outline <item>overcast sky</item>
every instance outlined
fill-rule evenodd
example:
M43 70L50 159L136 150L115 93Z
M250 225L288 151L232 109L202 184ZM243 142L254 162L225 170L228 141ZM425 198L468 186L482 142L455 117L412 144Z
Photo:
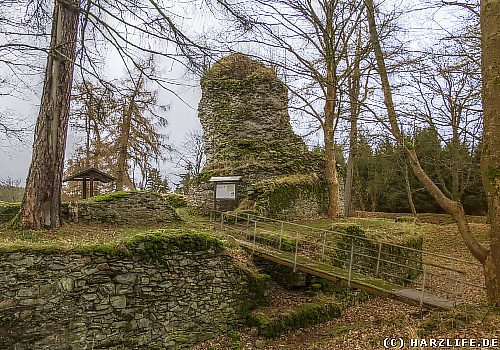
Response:
M16 78L8 68L0 64L0 84L4 77L15 86L14 96L3 95L10 90L6 85L0 86L0 113L24 121L23 125L31 125L31 131L27 134L24 142L20 142L13 138L6 139L4 135L0 133L0 180L8 177L21 180L22 185L25 182L31 160L31 152L33 140L34 126L38 114L43 78L43 73L35 75ZM164 114L169 123L168 127L160 131L168 137L167 144L175 146L180 144L188 131L201 128L197 115L197 107L201 96L201 92L198 79L192 75L186 73L186 68L178 63L173 63L162 57L155 57L157 74L176 83L168 86L174 93L168 91L154 84L151 88L158 91L158 105L167 105L171 106ZM110 45L103 44L99 49L99 53L106 58L106 63L102 65L102 74L106 80L120 79L126 76L126 71L120 58ZM75 141L82 137L69 128L66 151L66 160L70 158L75 148ZM179 171L172 162L168 161L160 165L161 175L168 176L171 181L178 181L172 175ZM45 67L46 55L42 53L34 60L37 66ZM194 20L193 14L186 15L187 8L178 9L184 21ZM7 38L0 35L0 46ZM176 49L167 45L167 51ZM39 41L36 45L44 46ZM10 124L15 126L18 122Z
M160 61L159 65L163 65L163 74L185 84L184 86L176 86L171 88L182 98L183 102L171 93L158 87L158 103L163 105L169 104L171 108L165 113L170 125L164 130L169 138L169 143L175 146L180 144L188 131L200 128L197 112L197 108L201 93L198 80L191 76L186 76L184 67ZM0 134L0 180L10 176L15 179L20 179L24 185L31 159L31 150L34 132L30 132L24 144L14 141L7 142ZM0 112L11 114L25 119L32 125L34 124L38 113L38 106L40 98L42 75L30 78L30 91L26 89L15 98L0 95ZM420 13L416 13L410 16L414 19L404 24L410 27L408 23L413 22L414 29L408 30L407 35L413 36L416 44L423 37L422 33L429 33L429 29L441 27L450 17L446 12L434 14L434 21L424 21ZM110 75L120 79L124 72L122 66L115 64L117 59L110 56L106 67L107 71L114 69ZM172 174L179 171L172 162L167 162L160 167L162 175L168 175L171 181L178 181ZM201 22L213 22L205 12L203 20L187 12L184 18L186 22L196 20L197 26L192 27L200 27ZM70 157L74 149L75 134L70 130L68 136L67 154L66 159ZM5 72L0 65L0 79ZM45 61L46 57L40 57Z
M175 89L177 94L182 97L183 101L173 95L169 92L159 88L158 97L158 103L163 105L170 104L170 109L165 112L170 125L163 131L168 137L168 144L178 145L181 143L187 132L193 129L201 128L197 114L197 108L199 100L201 96L201 91L199 87L182 86ZM10 144L3 138L0 150L0 179L4 179L10 176L12 179L21 179L23 184L26 179L31 159L31 151L33 139L32 134L28 134L25 144L12 139ZM29 119L33 125L37 117L39 102L39 94L34 94L25 100L9 98L0 98L0 108L4 109L7 108L15 114ZM167 161L161 167L162 174L169 176L171 181L178 181L172 174L178 171L173 163ZM77 135L71 130L68 131L68 141L66 153L66 160L70 157L75 148L74 142ZM182 74L182 70L180 67L175 73Z

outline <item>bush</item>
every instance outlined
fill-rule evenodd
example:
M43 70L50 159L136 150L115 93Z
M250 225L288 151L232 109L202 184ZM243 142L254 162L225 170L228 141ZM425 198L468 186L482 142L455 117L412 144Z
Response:
M11 203L3 202L1 203L0 204L0 223L9 221L13 219L18 213L20 211L21 203Z

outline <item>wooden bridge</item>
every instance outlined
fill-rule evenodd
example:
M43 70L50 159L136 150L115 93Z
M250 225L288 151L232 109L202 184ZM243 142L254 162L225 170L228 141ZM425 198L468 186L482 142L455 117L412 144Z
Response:
M242 215L212 211L209 219L217 230L224 231L232 236L247 250L267 260L325 279L375 294L399 300L409 304L432 308L449 309L465 301L465 290L469 288L485 288L469 278L466 272L454 267L454 263L466 261L443 255L430 253L384 241L373 241L360 236L247 214ZM468 265L476 263L467 261Z

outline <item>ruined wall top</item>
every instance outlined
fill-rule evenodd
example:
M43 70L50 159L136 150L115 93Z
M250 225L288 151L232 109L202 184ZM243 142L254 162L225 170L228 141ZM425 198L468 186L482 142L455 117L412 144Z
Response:
M220 59L206 72L201 81L202 97L199 106L199 117L203 128L207 160L206 170L212 170L219 174L229 175L233 174L240 175L250 174L253 181L286 174L307 173L318 170L311 166L319 162L311 161L313 157L300 137L293 132L288 113L288 88L278 77L274 69L266 66L260 62L240 53L236 53Z

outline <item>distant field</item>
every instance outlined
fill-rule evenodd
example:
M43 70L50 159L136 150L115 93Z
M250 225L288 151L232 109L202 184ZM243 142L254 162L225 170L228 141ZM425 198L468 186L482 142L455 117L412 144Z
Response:
M422 222L436 224L449 224L455 222L452 217L448 214L426 213L418 213L417 216L419 222ZM411 216L411 213L391 213L377 212L359 211L355 211L354 214L355 217L364 218L384 218L395 219L402 216ZM479 216L467 215L468 221L475 223L486 223L487 219L486 216Z
M20 202L22 199L24 192L24 188L11 186L4 186L0 185L0 202Z

